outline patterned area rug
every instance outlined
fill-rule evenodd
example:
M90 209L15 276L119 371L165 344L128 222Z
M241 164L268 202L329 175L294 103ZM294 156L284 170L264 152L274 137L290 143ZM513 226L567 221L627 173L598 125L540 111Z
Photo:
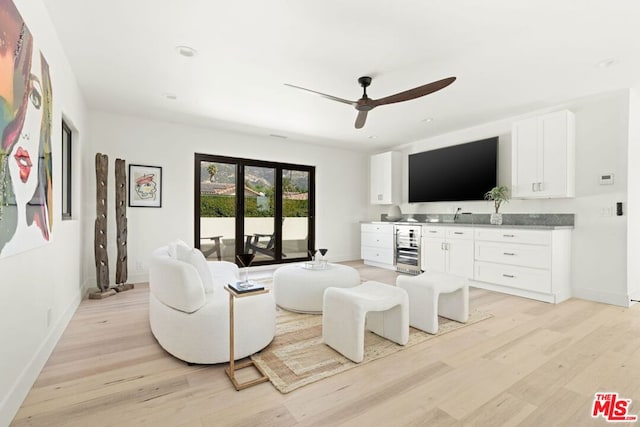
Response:
M450 332L492 317L491 314L475 311L471 311L468 323L464 324L439 317L439 333L432 335L410 327L410 337L407 346L401 346L367 331L365 333L365 353L363 362L357 364L346 358L322 342L322 316L318 315L294 313L278 308L277 319L276 336L269 346L250 357L265 371L274 386L282 393L286 393L308 384L397 352L405 348L433 339Z

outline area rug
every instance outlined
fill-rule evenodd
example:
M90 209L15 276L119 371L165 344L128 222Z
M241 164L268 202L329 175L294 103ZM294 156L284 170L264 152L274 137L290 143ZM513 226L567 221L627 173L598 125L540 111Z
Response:
M365 334L365 352L363 361L357 364L346 358L322 342L322 316L318 315L294 313L278 308L277 317L276 336L269 346L250 358L263 369L274 386L282 393L288 393L303 386L392 354L417 344L433 339L450 332L492 317L491 314L478 311L471 311L468 323L464 324L443 318L439 318L439 333L432 335L410 327L409 343L404 347L366 331Z

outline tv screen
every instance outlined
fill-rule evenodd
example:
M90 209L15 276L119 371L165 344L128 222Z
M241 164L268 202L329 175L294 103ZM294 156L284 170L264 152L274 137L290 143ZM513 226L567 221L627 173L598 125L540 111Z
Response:
M413 154L408 156L409 186L408 202L462 201L483 200L486 192L497 185L497 159L498 137L486 139L424 152Z

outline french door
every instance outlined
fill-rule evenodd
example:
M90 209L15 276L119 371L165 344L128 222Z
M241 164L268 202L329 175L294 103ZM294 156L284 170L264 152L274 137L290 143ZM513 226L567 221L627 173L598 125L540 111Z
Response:
M195 195L195 237L194 246L200 248L208 260L221 260L237 262L236 254L248 253L256 254L252 265L261 265L300 261L309 259L309 251L315 248L315 167L309 166L201 154L195 153Z

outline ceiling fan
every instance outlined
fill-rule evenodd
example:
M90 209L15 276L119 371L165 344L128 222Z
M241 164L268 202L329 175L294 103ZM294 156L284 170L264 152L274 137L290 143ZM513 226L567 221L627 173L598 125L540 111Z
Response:
M358 82L363 88L363 95L359 100L355 101L348 100L290 84L285 83L285 85L291 87L318 94L328 99L351 105L355 107L358 113L355 123L355 128L360 130L364 125L369 111L378 106L406 101L427 95L442 89L446 87L455 81L457 77L450 77L421 86L379 99L373 99L368 97L367 92L367 87L372 83L372 78L367 76L358 78Z

